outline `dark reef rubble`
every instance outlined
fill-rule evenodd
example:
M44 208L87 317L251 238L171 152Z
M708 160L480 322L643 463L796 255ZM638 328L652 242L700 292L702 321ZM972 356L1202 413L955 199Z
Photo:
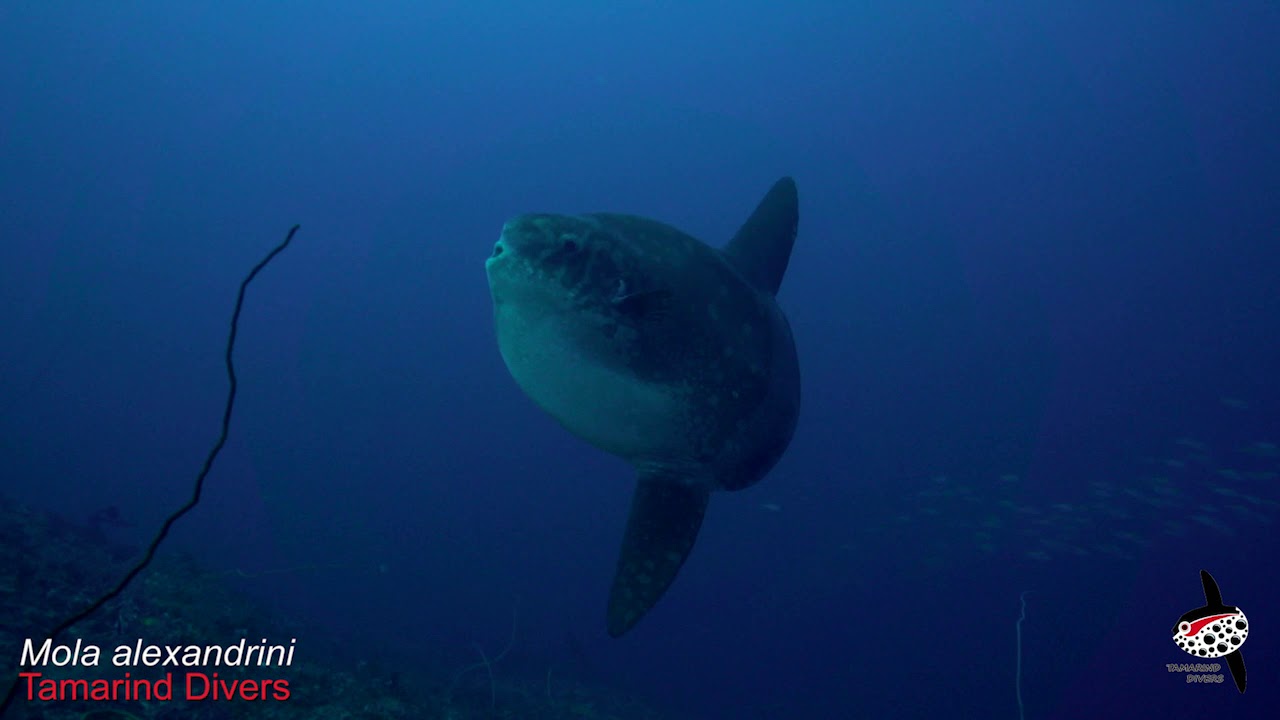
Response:
M405 667L400 664L370 662L345 670L337 652L320 653L309 651L289 666L199 666L117 667L112 663L113 648L145 640L156 645L234 643L250 631L276 638L304 637L315 639L321 630L299 626L233 586L227 573L209 572L190 556L165 551L123 594L54 641L58 645L97 644L102 654L95 666L46 664L32 669L43 679L106 679L159 680L170 674L172 700L136 699L118 691L113 699L27 700L27 680L20 680L18 697L3 720L228 720L238 718L300 718L354 720L518 718L532 720L654 720L673 717L630 697L587 686L557 672L553 688L549 670L544 677L522 676L506 668L495 674L466 658L450 671ZM27 638L37 650L50 629L116 583L136 559L129 550L105 541L93 527L75 524L0 496L0 657L5 667L4 683L16 677ZM211 677L215 671L224 682L284 677L288 682L288 699L189 701L183 691L190 673Z

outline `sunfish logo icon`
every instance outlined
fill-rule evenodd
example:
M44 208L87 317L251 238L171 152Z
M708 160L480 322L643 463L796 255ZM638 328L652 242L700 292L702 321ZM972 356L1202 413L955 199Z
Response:
M1173 640L1182 649L1193 656L1205 658L1225 658L1238 690L1243 694L1246 686L1246 669L1240 649L1247 638L1249 626L1245 615L1238 607L1224 605L1220 590L1214 578L1206 571L1202 569L1201 576L1206 605L1183 614L1173 629Z

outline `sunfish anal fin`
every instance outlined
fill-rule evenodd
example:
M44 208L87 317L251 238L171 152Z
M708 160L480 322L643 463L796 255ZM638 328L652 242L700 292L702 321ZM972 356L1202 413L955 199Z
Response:
M633 496L620 554L610 594L607 616L608 635L616 638L630 630L659 600L673 581L693 547L707 508L710 491L705 485L680 478L647 476L642 473Z

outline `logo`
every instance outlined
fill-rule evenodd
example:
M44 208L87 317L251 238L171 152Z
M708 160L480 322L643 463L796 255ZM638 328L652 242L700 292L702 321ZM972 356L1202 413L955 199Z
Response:
M1225 658L1227 664L1238 690L1243 694L1246 686L1246 669L1240 649L1248 636L1249 624L1244 614L1238 607L1224 605L1218 584L1206 570L1200 572L1206 605L1183 614L1173 629L1173 640L1181 649L1194 656L1202 658Z

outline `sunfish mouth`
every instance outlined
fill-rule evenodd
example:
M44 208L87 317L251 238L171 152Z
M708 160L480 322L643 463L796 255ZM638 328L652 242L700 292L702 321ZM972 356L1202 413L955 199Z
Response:
M504 226L503 232L495 243L491 252L485 261L485 267L487 271L492 272L492 270L497 263L502 261L503 256L507 254L508 246L505 240L506 227Z

